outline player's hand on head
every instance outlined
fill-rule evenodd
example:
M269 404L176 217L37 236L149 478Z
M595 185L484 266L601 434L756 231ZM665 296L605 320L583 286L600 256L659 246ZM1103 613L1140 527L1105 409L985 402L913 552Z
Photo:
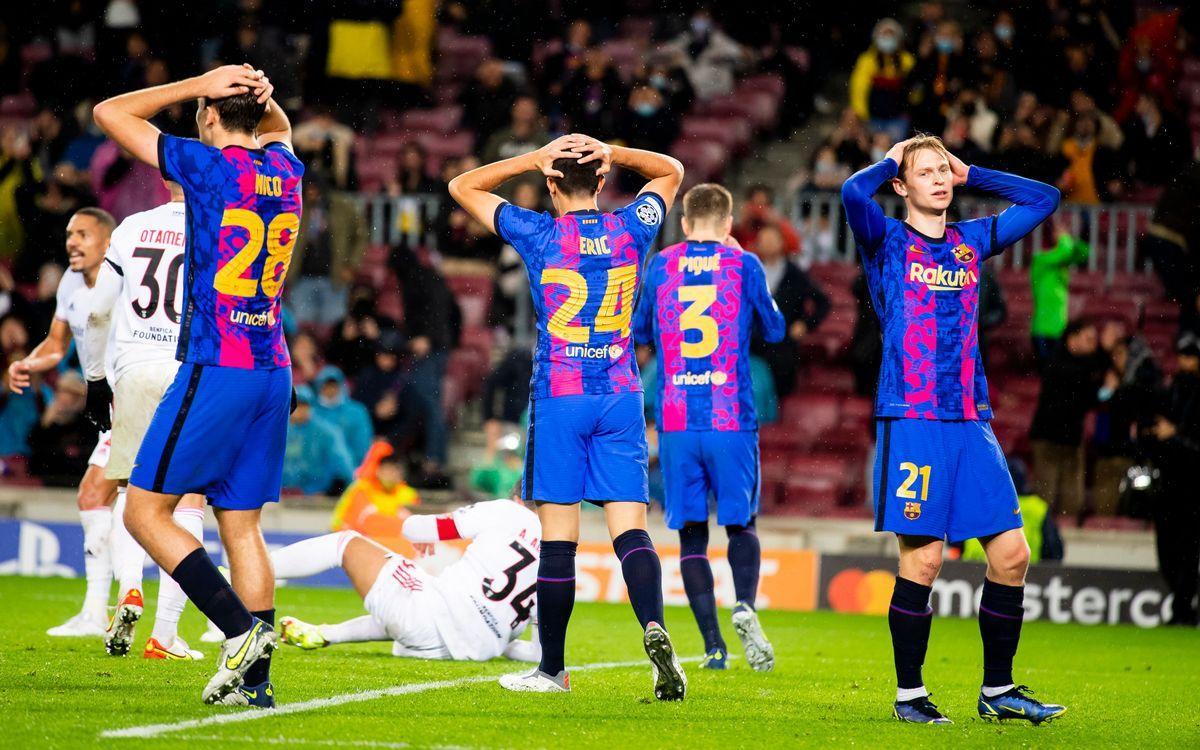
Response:
M580 164L597 162L596 175L605 175L611 170L612 162L612 147L597 139L580 135L584 140L582 144L574 147L573 151L580 155L579 160Z
M251 88L256 95L257 103L264 103L268 101L273 94L274 88L269 78L262 69L256 69L248 63L243 63L243 68L253 72L259 79L259 86Z
M965 185L968 178L969 166L956 156L947 150L947 155L953 179L953 185L958 186Z
M239 95L262 88L265 75L249 66L243 65L226 65L214 69L204 74L201 78L203 85L202 95L208 98L216 99Z
M553 167L553 163L556 159L565 158L578 158L579 154L571 149L584 143L576 135L570 134L560 137L546 144L534 153L536 165L543 175L550 177L563 177L562 173Z
M898 142L893 145L886 154L885 158L894 160L899 165L902 163L904 150L913 139L909 138Z

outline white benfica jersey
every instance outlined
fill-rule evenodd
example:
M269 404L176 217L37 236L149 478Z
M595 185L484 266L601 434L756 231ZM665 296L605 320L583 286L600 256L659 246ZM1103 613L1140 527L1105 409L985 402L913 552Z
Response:
M536 514L517 503L506 499L475 503L455 511L449 516L461 538L472 540L461 558L436 576L436 588L445 602L448 617L435 615L437 630L454 659L486 660L501 655L507 646L522 633L535 610L536 583L541 536L540 522Z
M86 372L93 363L89 354L85 339L88 318L92 305L92 299L95 294L95 288L87 286L83 272L68 270L63 274L56 293L56 306L54 317L67 323L72 334L82 369Z
M183 276L186 211L183 202L170 202L152 209L129 216L114 230L106 256L106 262L123 277L122 289L113 309L114 321L110 330L106 367L114 384L130 368L148 364L175 363L183 301Z

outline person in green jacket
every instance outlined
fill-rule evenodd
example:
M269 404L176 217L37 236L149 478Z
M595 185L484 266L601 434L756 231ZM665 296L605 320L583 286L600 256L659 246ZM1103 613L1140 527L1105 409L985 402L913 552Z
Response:
M1086 242L1073 236L1068 223L1063 218L1056 218L1057 244L1053 247L1033 255L1030 265L1030 274L1033 304L1031 329L1032 345L1039 367L1045 364L1058 349L1069 318L1069 286L1071 269L1086 262L1090 253L1090 247Z

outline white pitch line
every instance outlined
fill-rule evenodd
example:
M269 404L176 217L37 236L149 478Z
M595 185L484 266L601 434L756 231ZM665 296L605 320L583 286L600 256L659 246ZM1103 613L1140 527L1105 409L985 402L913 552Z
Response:
M330 707L373 700L386 697L406 695L497 680L500 675L480 675L455 679L410 684L343 694L293 703L282 704L272 710L247 710L242 712L217 714L204 718L107 730L100 733L100 738L147 738L202 727L240 723L318 710ZM570 668L571 671L581 671L642 666L646 664L646 659L637 661L592 663ZM680 662L697 662L703 657L686 657Z

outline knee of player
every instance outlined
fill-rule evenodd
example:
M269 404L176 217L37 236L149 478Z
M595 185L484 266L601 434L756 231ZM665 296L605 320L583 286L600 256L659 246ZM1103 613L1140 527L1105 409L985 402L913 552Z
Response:
M939 575L943 559L941 545L927 545L929 546L914 553L911 562L912 569L911 574L917 582L923 585L930 585Z
M996 554L989 556L989 565L998 581L1007 585L1018 585L1023 581L1030 562L1030 550L1023 537L1018 544L1013 544Z

